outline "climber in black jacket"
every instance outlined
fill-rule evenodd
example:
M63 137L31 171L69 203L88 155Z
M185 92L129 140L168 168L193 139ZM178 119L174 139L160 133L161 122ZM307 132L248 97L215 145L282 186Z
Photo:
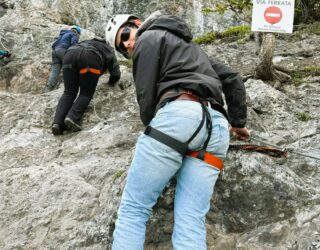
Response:
M95 92L99 78L107 69L110 74L108 85L114 86L120 78L120 70L114 51L105 40L95 39L90 40L86 40L68 49L64 57L63 64L63 73L65 89L64 92L59 101L52 126L52 133L55 135L62 135L64 130L69 130L75 132L81 130L80 121ZM79 90L80 88L79 96L77 96Z
M141 120L147 127L144 134L140 135L136 146L134 159L129 170L118 213L118 217L113 235L113 250L127 249L134 250L143 250L147 222L153 207L168 181L175 175L177 181L174 205L174 226L172 240L174 249L206 249L206 239L205 216L209 209L211 196L229 146L228 116L232 131L239 139L248 139L250 135L249 130L245 127L247 116L245 88L240 76L237 72L215 60L210 60L198 45L192 42L192 36L185 22L176 16L162 14L155 12L144 21L135 16L126 14L117 15L111 18L106 27L106 39L110 44L127 58L132 57L134 78ZM223 93L229 109L224 110Z

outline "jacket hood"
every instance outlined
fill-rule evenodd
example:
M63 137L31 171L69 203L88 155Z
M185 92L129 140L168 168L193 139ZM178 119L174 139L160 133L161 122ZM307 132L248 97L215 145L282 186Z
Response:
M191 41L193 37L187 25L183 20L176 16L165 14L160 13L162 12L157 11L150 15L142 24L138 29L136 37L138 38L144 31L149 30L166 30L180 37L186 41Z

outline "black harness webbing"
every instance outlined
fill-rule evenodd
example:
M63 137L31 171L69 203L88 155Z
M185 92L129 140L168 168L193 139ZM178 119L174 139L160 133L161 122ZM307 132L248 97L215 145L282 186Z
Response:
M201 101L203 112L204 115L205 113L207 123L206 124L208 131L208 136L205 142L203 147L200 151L200 154L196 157L199 159L204 160L205 152L211 138L212 128L212 120L209 112L207 107Z
M158 141L166 145L180 153L181 155L185 155L187 151L188 142L183 143L168 135L148 125L144 133L149 136Z
M148 125L144 133L149 136L158 141L164 144L180 153L184 157L187 153L188 149L188 145L196 136L200 131L204 124L205 120L207 121L206 126L207 124L208 132L208 136L200 153L198 157L196 157L202 160L204 159L204 154L206 151L207 146L210 140L212 128L212 122L210 114L206 106L204 105L202 100L200 101L202 108L202 119L197 129L196 130L189 139L185 142L181 142L170 136Z

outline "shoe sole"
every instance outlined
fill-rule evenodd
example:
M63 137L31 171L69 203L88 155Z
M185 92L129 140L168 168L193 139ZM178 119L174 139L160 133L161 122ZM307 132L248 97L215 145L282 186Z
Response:
M67 130L74 132L78 132L82 130L83 129L69 118L66 118L64 122L67 128Z

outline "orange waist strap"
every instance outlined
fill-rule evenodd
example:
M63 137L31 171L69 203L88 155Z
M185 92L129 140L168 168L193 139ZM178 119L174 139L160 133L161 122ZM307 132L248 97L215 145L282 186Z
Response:
M92 68L84 68L80 70L80 74L84 74L89 72L94 74L101 75L101 70Z
M205 152L203 161L207 163L220 170L222 170L224 165L222 160L214 155L208 152ZM186 155L189 156L196 158L198 158L199 155L201 151L188 151Z

